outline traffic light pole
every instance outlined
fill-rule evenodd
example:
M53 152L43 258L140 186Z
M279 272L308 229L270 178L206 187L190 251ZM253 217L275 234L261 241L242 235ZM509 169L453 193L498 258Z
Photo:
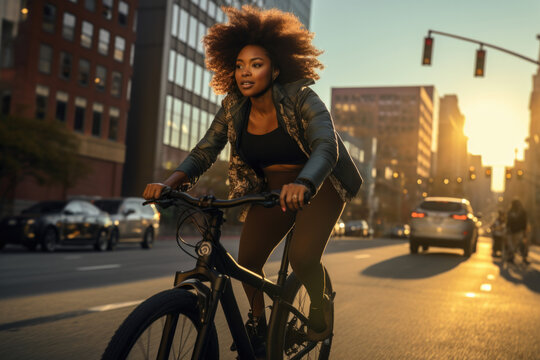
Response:
M527 61L531 62L537 65L540 65L540 61L538 61L520 54L514 52L495 45L489 44L485 42L461 36L434 30L428 30L428 37L431 37L431 33L449 37L478 44L481 46L489 47L506 53L520 58Z

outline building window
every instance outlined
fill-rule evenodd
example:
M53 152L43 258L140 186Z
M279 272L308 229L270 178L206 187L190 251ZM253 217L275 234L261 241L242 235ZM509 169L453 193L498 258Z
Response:
M38 65L38 70L42 73L46 74L50 74L51 72L52 54L52 47L49 46L44 44L40 44L39 58Z
M85 4L85 8L90 11L94 12L95 10L95 0L84 0Z
M79 65L78 82L80 85L87 86L89 82L90 74L90 62L87 60L83 59L79 59Z
M189 25L188 43L192 48L196 48L197 44L197 31L198 23L197 19L193 16L190 16Z
M183 55L178 53L176 57L176 64L175 79L175 83L180 86L184 86L184 76L185 64L186 60L184 56Z
M128 82L126 93L126 98L129 102L130 99L131 89L131 79L129 79Z
M164 127L163 138L163 142L166 146L170 144L170 136L172 124L171 111L172 113L172 96L168 95L167 94L166 99L165 116Z
M61 78L68 80L70 79L72 68L72 55L68 53L64 52L60 52L60 65L59 74Z
M84 132L84 126L85 118L86 106L87 104L86 99L80 97L76 97L75 100L75 107L74 126L74 130L82 132Z
M103 112L103 105L98 103L94 103L93 106L92 128L92 135L100 137L101 135L102 116Z
M130 59L130 66L133 66L134 58L135 49L134 47L134 43L131 44Z
M59 91L58 91L56 95L56 119L62 122L66 122L67 106L69 97L67 93Z
M115 36L115 42L114 59L121 62L123 61L124 54L125 48L125 39L119 36Z
M36 108L35 117L38 119L45 119L47 110L47 105L49 93L49 88L45 86L40 85L36 85Z
M114 71L112 72L111 87L111 95L118 97L122 96L121 95L122 89L122 75L120 72Z
M118 108L112 107L111 107L109 111L109 131L108 138L111 140L116 141L118 138L118 134L119 120L120 112Z
M193 107L193 113L191 119L191 127L190 131L191 135L191 147L195 146L199 140L199 133L200 113L200 109L196 107Z
M100 29L99 33L99 37L98 52L103 55L108 55L109 44L110 40L110 34L107 30L101 29Z
M128 22L128 19L129 7L127 3L123 1L119 1L118 10L118 22L122 25L126 26Z
M93 30L93 24L90 23L86 21L82 21L81 38L81 44L82 46L87 48L91 48L92 44Z
M175 65L176 53L174 50L170 50L169 54L168 73L168 81L173 82L174 82L175 75L175 71L174 67Z
M186 77L185 86L189 91L193 91L193 84L194 66L194 62L188 59L186 61Z
M209 1L208 12L208 13L214 20L216 17L216 6L213 1Z
M171 25L171 35L174 37L178 37L178 27L179 11L179 7L177 4L173 4L172 22Z
M204 46L202 41L202 37L205 35L206 31L206 26L202 23L200 21L198 28L198 36L199 40L197 44L197 51L198 51L202 54L204 54Z
M105 67L99 65L97 66L96 67L96 75L94 81L98 90L103 91L105 90L106 82L107 71Z
M194 78L195 82L194 91L197 95L201 96L202 94L202 77L203 69L201 66L197 65L195 65L195 74Z
M76 19L74 15L66 12L63 17L63 22L62 35L64 39L71 41L74 39L74 35L76 23Z
M47 32L52 33L53 33L55 29L56 15L56 6L47 3L47 4L44 5L43 14L43 18L42 29Z
M180 147L180 132L181 114L182 102L178 99L174 98L171 119L171 146L178 148Z
M179 37L183 42L187 42L187 36L188 22L189 16L187 12L183 9L181 9L180 12L179 27L179 31L178 35Z
M113 0L104 0L102 1L103 9L103 16L108 20L112 19L112 12L113 4Z
M188 151L190 150L190 145L189 143L190 135L189 131L191 115L191 105L184 103L183 111L182 115L181 132L181 138L180 149Z

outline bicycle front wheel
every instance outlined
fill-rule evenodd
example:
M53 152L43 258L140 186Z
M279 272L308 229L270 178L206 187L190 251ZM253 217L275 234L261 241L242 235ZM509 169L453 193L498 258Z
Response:
M142 303L129 315L116 332L109 343L103 355L101 360L186 359L191 359L198 333L202 325L200 321L200 312L198 308L196 295L186 290L180 289L171 289L156 294ZM219 359L219 349L216 329L213 323L208 335L204 359Z
M310 299L306 289L293 272L287 279L283 296L283 300L292 305L292 308L287 306L281 305L278 311L275 334L272 338L273 343L269 344L271 360L284 359L302 359L325 360L329 358L330 351L332 343L332 336L322 341L318 342L309 341L306 339L307 325L307 319L309 315L309 311ZM326 268L325 269L325 292L330 298L334 298L333 289Z

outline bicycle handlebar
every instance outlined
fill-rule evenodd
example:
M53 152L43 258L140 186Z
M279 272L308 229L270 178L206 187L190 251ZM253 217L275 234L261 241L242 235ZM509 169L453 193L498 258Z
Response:
M159 198L145 201L143 205L154 203L167 206L172 205L172 203L168 204L166 203L170 201L179 199L191 205L201 208L228 208L243 205L245 204L258 203L266 207L272 207L280 203L280 192L279 190L258 194L248 195L238 198L226 200L227 199L217 199L212 195L208 195L198 198L192 196L182 191L174 190L170 187L166 185L163 189ZM307 205L311 197L310 191L306 192L304 201Z

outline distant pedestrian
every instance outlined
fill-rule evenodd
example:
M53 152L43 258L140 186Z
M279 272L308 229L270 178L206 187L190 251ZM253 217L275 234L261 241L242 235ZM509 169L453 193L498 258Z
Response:
M491 226L492 240L493 238L492 249L492 257L499 256L502 252L502 248L504 240L506 229L506 218L505 214L503 210L499 210L498 215L495 221Z
M527 256L528 254L528 242L526 238L527 220L527 215L520 200L515 198L512 202L511 207L507 214L507 223L506 221L507 235L506 248L503 256L505 256L508 262L513 263L515 252L519 246L524 263L528 264Z

